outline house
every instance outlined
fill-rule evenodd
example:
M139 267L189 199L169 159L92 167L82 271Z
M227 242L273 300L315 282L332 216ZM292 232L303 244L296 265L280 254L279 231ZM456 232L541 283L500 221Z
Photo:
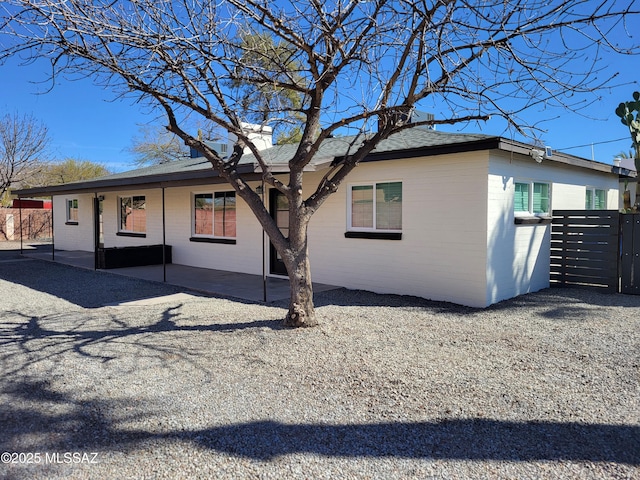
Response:
M619 208L619 175L616 167L490 135L447 133L416 127L402 131L382 142L315 214L308 229L313 281L381 293L411 295L478 307L549 287L550 215L553 209ZM263 238L262 229L245 203L222 181L204 158L192 158L81 182L19 191L18 195L52 195L54 208L56 248L91 251L101 248L164 244L172 246L172 263L252 274L286 275L281 262ZM305 173L305 185L311 191L332 163L346 153L354 136L327 139ZM267 137L263 153L276 173L284 175L295 145L272 146ZM262 196L284 232L287 227L286 203L275 189L266 188ZM256 190L262 188L259 171L251 155L245 155L238 169Z

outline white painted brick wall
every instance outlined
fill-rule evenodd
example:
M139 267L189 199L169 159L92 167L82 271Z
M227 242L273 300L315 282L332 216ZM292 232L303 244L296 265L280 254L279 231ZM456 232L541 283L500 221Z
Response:
M71 195L55 196L53 200L54 234L55 245L57 249L68 250L93 251L94 247L93 206L93 194L69 194ZM78 225L67 225L66 201L72 199L78 199Z
M442 156L403 161L387 161L361 164L341 187L313 217L309 230L313 281L378 292L413 295L479 306L484 304L485 295L486 233L486 181L488 157L486 153L470 153L453 157ZM403 224L402 241L344 238L347 226L347 188L350 183L401 180L403 184Z

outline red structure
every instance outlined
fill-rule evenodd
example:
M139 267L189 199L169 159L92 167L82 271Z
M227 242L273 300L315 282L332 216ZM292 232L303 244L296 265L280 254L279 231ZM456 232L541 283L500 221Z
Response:
M18 208L39 209L43 209L52 210L52 200L34 199L14 199L12 204L12 208Z

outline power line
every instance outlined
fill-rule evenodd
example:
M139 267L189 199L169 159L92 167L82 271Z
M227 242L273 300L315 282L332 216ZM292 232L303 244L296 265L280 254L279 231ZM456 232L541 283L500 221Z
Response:
M612 143L628 139L628 137L619 138L619 139L604 141L596 142L583 145L573 146L572 147L560 148L556 149L559 151L563 151L571 149L580 148L609 143Z

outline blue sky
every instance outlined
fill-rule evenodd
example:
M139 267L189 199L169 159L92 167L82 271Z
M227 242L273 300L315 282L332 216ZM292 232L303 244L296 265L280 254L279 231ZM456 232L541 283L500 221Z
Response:
M133 157L127 150L134 136L139 135L139 125L158 123L156 118L132 100L113 100L114 94L88 81L60 81L49 93L47 83L36 83L46 79L47 65L44 61L29 65L21 65L15 60L0 66L0 113L9 112L30 113L48 126L52 140L54 156L59 159L72 158L97 162L116 172L133 168ZM605 59L609 73L618 72L617 84L626 84L602 91L600 100L585 110L587 116L558 109L532 110L525 117L531 124L543 119L547 133L541 136L545 144L557 150L590 159L610 163L619 151L629 151L631 142L628 132L615 115L614 110L621 101L631 100L633 90L640 90L640 86L637 82L640 59L611 56ZM510 133L504 131L504 124L498 118L481 125L438 127L443 131L479 132L510 137Z

